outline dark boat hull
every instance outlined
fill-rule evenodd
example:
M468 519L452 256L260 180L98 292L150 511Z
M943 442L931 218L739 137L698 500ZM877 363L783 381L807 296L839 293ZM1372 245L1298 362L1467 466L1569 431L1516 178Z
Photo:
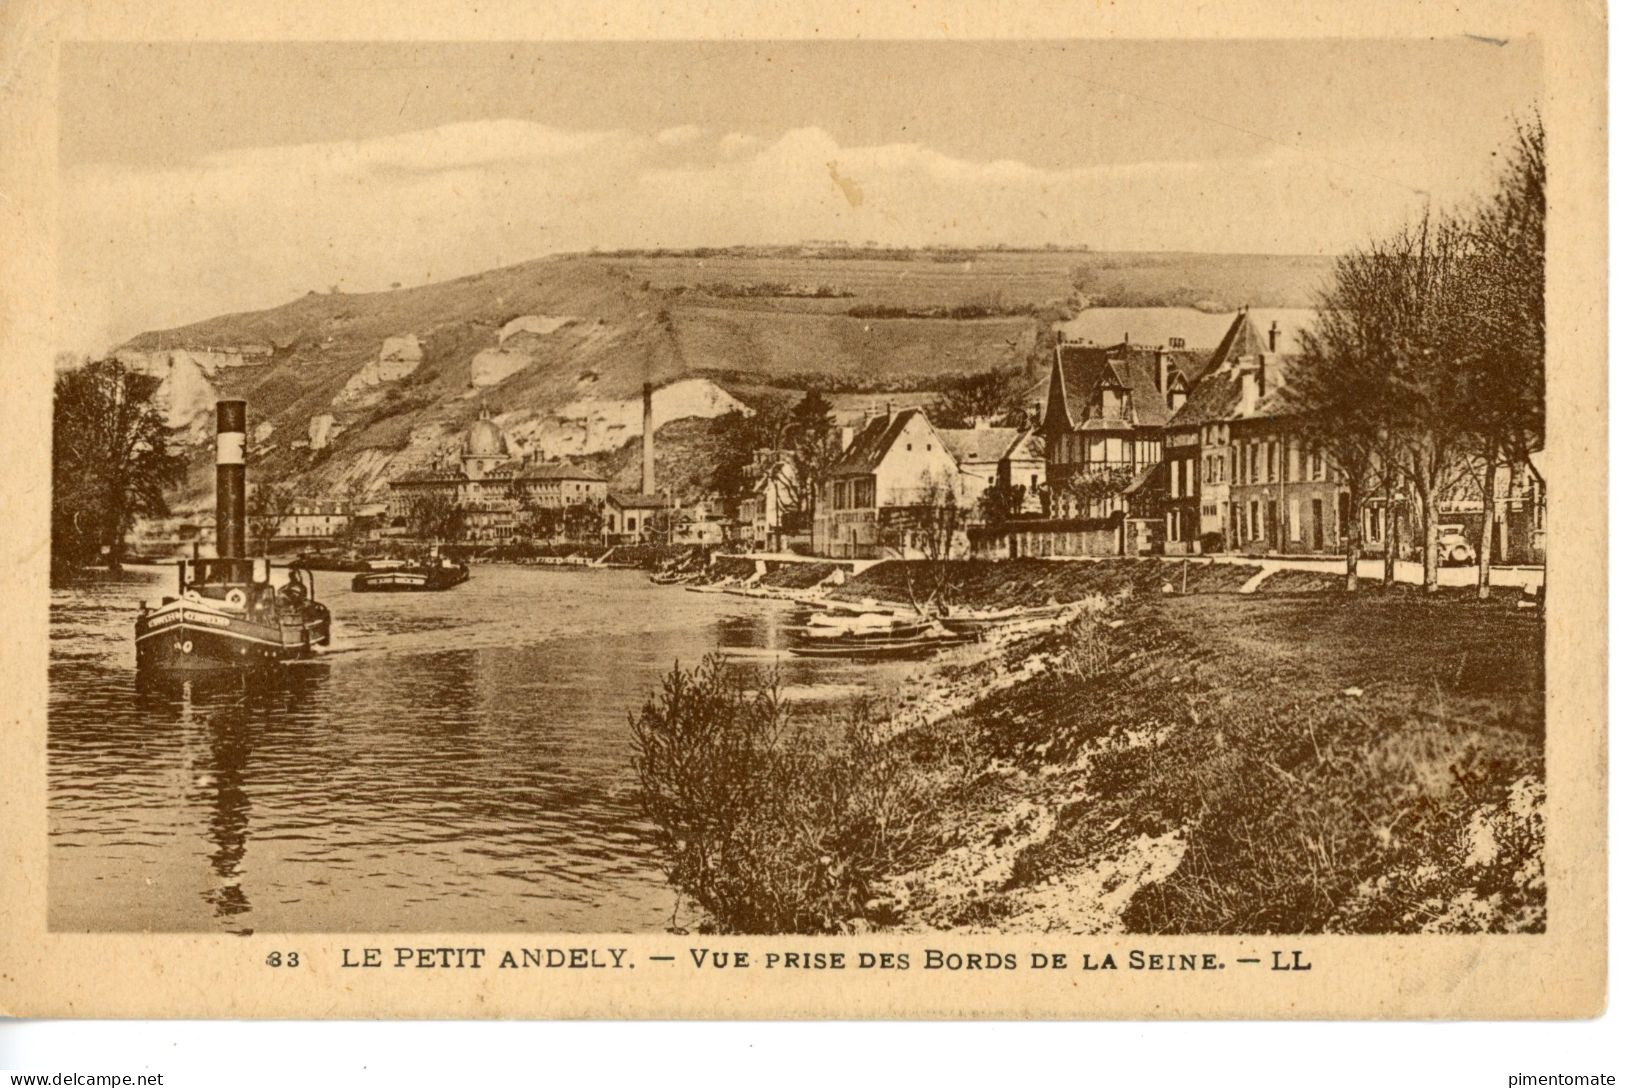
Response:
M466 570L451 568L424 571L404 568L395 570L374 571L358 574L352 579L351 587L354 592L408 592L439 591L449 589L469 579Z
M137 669L142 671L201 672L265 668L313 656L317 648L330 642L330 618L325 608L316 605L301 623L268 625L206 611L184 609L156 613L138 618L136 628Z
M972 640L969 636L895 640L857 640L831 639L789 646L789 652L794 656L858 659L897 659L927 656L940 650Z

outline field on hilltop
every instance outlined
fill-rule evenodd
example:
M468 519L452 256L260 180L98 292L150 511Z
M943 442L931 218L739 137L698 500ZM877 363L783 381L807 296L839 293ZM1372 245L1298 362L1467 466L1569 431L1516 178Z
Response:
M774 309L840 314L865 305L919 307L987 304L1012 310L1071 306L1078 291L1099 306L1176 306L1207 304L1224 310L1246 305L1288 308L1313 306L1319 285L1332 266L1332 258L1308 255L1222 254L1188 252L1100 252L1089 250L991 250L916 251L907 259L890 250L885 257L866 258L863 250L838 250L840 256L775 252L755 254L701 251L594 258L624 269L633 279L654 288L705 297L707 288L777 283L796 287L828 287L840 293L833 297L774 298Z
M721 412L732 399L751 404L788 398L814 386L844 399L889 394L918 401L963 374L1012 367L1042 379L1055 326L1084 303L1296 306L1310 300L1327 261L1300 257L1101 253L1070 250L925 250L791 249L559 255L436 284L370 293L313 293L265 311L223 315L177 329L142 333L117 350L136 363L171 374L179 352L189 372L178 414L194 446L192 482L180 505L196 505L208 494L206 413L217 395L244 397L256 424L256 471L312 495L379 490L391 475L438 459L484 406L542 457L615 455L628 436L620 422L646 379L662 386L681 379L707 378L726 393L710 401ZM404 370L382 358L389 342L415 337L422 360ZM679 460L710 455L689 428L670 432ZM536 324L513 336L519 318ZM703 479L702 465L682 475Z

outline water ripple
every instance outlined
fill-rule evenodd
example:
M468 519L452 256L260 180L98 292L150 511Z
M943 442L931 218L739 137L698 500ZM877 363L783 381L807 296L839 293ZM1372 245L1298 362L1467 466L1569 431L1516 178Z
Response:
M135 682L130 630L137 603L169 590L172 571L146 571L52 591L49 721L50 919L53 929L91 931L649 931L663 928L673 905L636 809L626 719L675 660L689 665L716 648L736 652L745 668L777 667L799 706L819 707L896 681L907 666L869 667L785 657L787 609L778 603L654 587L632 572L555 572L483 566L469 583L447 594L351 595L343 577L318 575L318 592L337 618L332 652L271 684L207 683L150 687Z

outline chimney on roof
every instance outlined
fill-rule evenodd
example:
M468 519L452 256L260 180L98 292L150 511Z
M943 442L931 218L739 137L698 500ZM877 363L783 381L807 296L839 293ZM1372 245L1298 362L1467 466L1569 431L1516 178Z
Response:
M1268 349L1270 353L1276 353L1279 334L1278 322L1273 320L1268 331Z
M1167 348L1159 346L1156 351L1156 382L1159 393L1166 395L1170 384L1171 357Z
M643 419L642 452L641 493L646 495L654 493L655 462L654 423L652 400L653 388L652 383L645 382L643 386Z

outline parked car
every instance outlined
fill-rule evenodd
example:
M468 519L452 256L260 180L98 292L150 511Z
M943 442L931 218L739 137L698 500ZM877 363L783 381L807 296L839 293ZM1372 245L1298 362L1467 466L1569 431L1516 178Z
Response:
M1463 527L1458 525L1440 525L1438 533L1438 557L1440 565L1472 565L1476 563L1476 551L1463 532Z

